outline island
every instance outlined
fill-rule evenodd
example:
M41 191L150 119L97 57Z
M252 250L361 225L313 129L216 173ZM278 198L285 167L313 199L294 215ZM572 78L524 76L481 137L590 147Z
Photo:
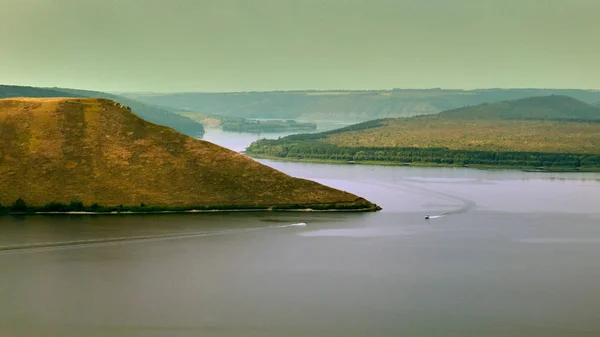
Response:
M263 211L378 211L380 207L358 196L308 180L295 178L255 161L244 155L207 142L184 135L170 128L151 123L140 118L128 107L109 99L87 98L0 98L0 213L53 213L76 212L111 213L144 212Z
M268 133L296 131L313 131L317 129L316 123L306 122L300 122L293 120L285 120L271 119L267 120L253 119L215 114L210 114L190 112L180 112L182 116L192 119L203 124L207 128L219 128L224 131L243 133Z
M321 161L360 164L376 164L438 166L466 166L483 168L500 167L524 169L565 171L578 170L600 170L600 109L596 107L564 95L552 95L476 105L450 110L433 115L391 119L381 119L357 124L344 128L321 133L293 135L276 140L263 139L250 144L245 153L256 158L268 158L284 160Z
M317 126L315 123L302 123L291 120L257 120L243 119L245 120L234 122L226 122L220 125L223 131L257 133L281 132L288 131L293 131L316 130Z

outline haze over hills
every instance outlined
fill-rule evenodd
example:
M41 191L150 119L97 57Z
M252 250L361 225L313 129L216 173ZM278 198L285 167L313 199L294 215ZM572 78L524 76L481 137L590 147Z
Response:
M0 98L19 97L73 97L104 98L114 100L133 109L133 111L141 117L149 121L154 123L171 127L178 131L193 137L201 137L204 133L203 125L191 119L175 113L169 108L141 102L125 97L103 92L84 90L61 88L44 88L0 85Z
M536 96L559 95L567 95L587 103L594 104L600 100L600 91L571 89L489 89L467 90L419 89L393 89L395 90L335 91L290 91L227 93L174 93L170 94L150 93L127 93L123 95L149 103L177 107L199 113L215 114L251 118L270 118L315 120L340 120L363 121L380 118L406 117L431 114L446 110L481 104Z
M293 135L276 140L261 140L254 143L246 150L248 154L259 157L318 160L327 160L416 164L479 165L496 165L526 167L565 168L600 168L600 109L566 96L535 97L482 105L441 112L436 115L407 118L375 120L328 132L316 134Z
M175 209L246 209L291 208L377 210L376 206L357 196L310 181L294 178L259 163L243 155L207 142L183 135L169 128L153 124L140 118L118 103L105 99L71 98L40 98L0 99L0 205L10 205L20 198L28 205L40 210L64 210L64 205L76 201L94 209L130 209L134 206L138 210Z

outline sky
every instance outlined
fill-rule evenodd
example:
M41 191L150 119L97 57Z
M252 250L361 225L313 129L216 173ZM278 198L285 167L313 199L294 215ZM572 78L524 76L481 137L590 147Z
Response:
M219 92L316 89L471 88L507 87L600 89L600 0L0 0L0 84L67 87L111 91L151 91L156 92L201 91Z

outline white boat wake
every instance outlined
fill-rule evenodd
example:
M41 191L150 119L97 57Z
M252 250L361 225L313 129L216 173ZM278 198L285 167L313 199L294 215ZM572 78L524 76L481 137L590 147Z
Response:
M307 225L307 223L301 222L303 223L298 223L294 224L284 225L280 226L280 228L293 227L306 227Z
M393 183L385 184L369 181L370 184L392 189L397 189L412 193L433 197L459 204L457 209L434 215L429 215L425 218L431 219L435 219L450 215L458 214L467 212L474 208L477 204L472 200L467 199L454 194L449 193L439 190L435 190L423 187L422 184L417 186L412 183L404 181L397 180Z
M171 234L148 235L142 236L129 236L69 241L47 242L5 246L0 246L0 255L18 254L73 249L100 247L134 243L141 243L170 240L194 238L232 234L237 234L254 231L272 229L291 227L306 227L307 223L294 223L296 224L279 225L275 226L257 227L224 230L209 232L195 232Z

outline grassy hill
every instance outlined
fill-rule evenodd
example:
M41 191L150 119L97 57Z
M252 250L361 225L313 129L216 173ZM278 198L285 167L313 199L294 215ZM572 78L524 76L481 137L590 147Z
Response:
M558 95L552 95L543 97L533 97L490 104L486 103L473 107L465 107L442 112L443 118L478 119L496 119L519 120L531 120L596 121L600 121L600 117L599 108L577 100L568 96Z
M145 103L124 97L103 92L61 88L42 88L18 86L12 86L0 85L0 98L19 97L76 97L99 98L104 98L113 100L130 107L141 117L149 121L154 123L171 127L180 132L195 137L201 137L204 133L203 125L193 120L175 113L168 108Z
M365 91L298 91L221 93L125 94L129 97L149 103L177 107L200 113L216 114L249 118L272 118L285 119L353 121L357 122L383 118L409 117L419 115L435 114L441 111L482 104L538 96L565 95L590 104L600 101L600 91L567 89L494 89L460 90L427 89L421 90L395 89L393 90Z
M492 165L524 167L544 167L550 169L600 168L600 109L566 96L545 96L481 105L442 112L436 115L408 118L375 120L324 133L288 136L278 140L261 140L252 144L247 150L250 155L292 159L333 160L363 162L382 162L400 164Z
M119 103L105 99L55 98L38 99L0 99L0 204L6 206L14 205L17 209L24 208L20 197L31 210L132 210L241 209L294 208L375 210L376 206L357 196L310 181L294 178L256 162L245 156L213 144L183 135L172 129L150 123L138 117Z

